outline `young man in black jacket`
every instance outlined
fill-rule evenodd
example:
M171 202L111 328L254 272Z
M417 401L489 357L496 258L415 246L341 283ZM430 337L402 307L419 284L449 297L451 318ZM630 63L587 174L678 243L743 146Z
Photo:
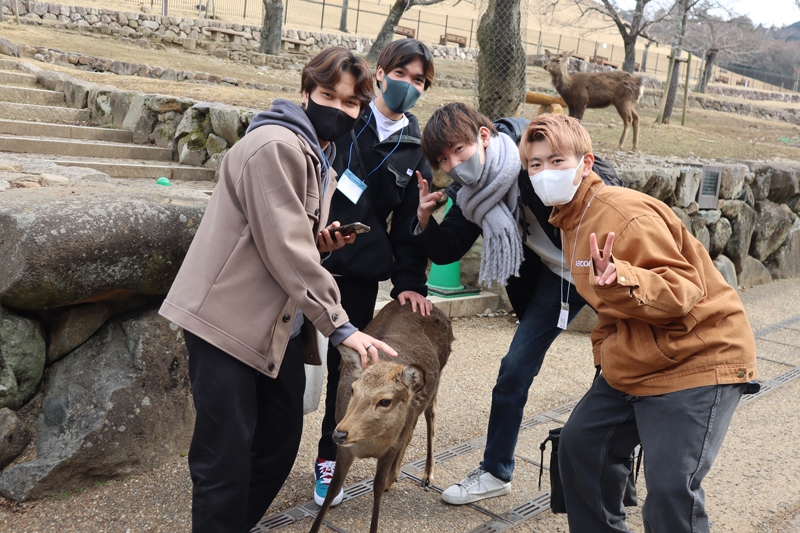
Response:
M335 142L339 156L332 164L338 175L338 186L331 203L330 216L344 224L360 222L369 226L372 231L358 236L354 243L333 252L323 265L333 274L341 292L342 304L355 327L363 329L373 317L379 282L391 278L393 285L391 296L427 315L433 305L427 299L426 273L427 255L418 245L407 229L416 215L418 205L417 172L428 182L432 183L432 170L420 151L421 133L417 118L408 111L434 80L433 58L427 47L415 39L402 39L394 42L384 48L378 58L376 75L380 94L361 113L352 131ZM328 377L325 410L315 466L315 501L321 505L325 498L335 464L336 446L330 437L336 425L335 410L339 375L340 353L330 344L327 361ZM333 505L341 503L341 493L333 500Z
M453 177L455 183L445 191L455 201L440 225L430 214L432 206L441 198L441 192L428 193L428 184L420 180L418 217L408 228L435 264L446 264L459 260L482 234L484 238L482 273L486 262L501 266L504 261L515 264L487 271L506 273L495 281L507 285L507 293L520 321L507 355L502 360L492 398L486 446L482 463L462 481L445 490L441 499L450 504L461 505L509 493L515 464L514 453L525 406L533 379L538 374L549 346L562 330L558 325L562 304L568 304L564 326L574 318L586 303L572 284L568 268L562 266L560 232L547 221L552 208L546 207L534 192L527 170L522 168L516 147L522 119L501 119L497 125L501 135L487 118L462 104L450 104L435 111L423 133L423 152L429 161ZM515 257L501 254L506 250L487 250L487 235L498 234L497 227L502 225L508 228L506 243L518 245L521 252ZM604 167L595 169L607 183L617 185L622 183L608 163L598 161ZM502 209L504 216L491 216L498 206L489 209L490 198L499 198L505 192L498 205L512 208ZM505 167L497 162L497 151L509 142L513 148L505 151ZM483 215L482 220L474 220L476 212ZM481 194L490 190L482 204ZM514 170L499 171L512 165Z

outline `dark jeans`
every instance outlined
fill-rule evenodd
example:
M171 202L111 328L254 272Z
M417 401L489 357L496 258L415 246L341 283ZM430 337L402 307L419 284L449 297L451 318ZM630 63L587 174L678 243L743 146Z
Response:
M646 533L710 532L708 518L704 507L705 497L701 484L719 451L735 410L744 390L743 384L707 386L654 396L633 397L612 388L601 375L578 404L562 430L559 446L559 469L564 489L570 532L630 532L625 523L626 514L622 503L632 450L641 443L644 456L644 469L648 493L642 512Z
M540 371L545 355L551 344L562 330L557 327L560 310L560 301L561 278L543 266L537 274L537 287L514 335L508 353L502 360L496 384L493 390L486 445L482 467L496 477L505 481L512 481L515 463L514 453L525 406L533 379ZM569 290L569 321L573 319L586 303L573 286ZM564 282L564 298L569 284Z
M378 281L363 281L355 278L343 276L335 278L340 291L342 306L347 313L351 324L360 330L364 329L373 317L378 291ZM340 371L341 356L337 347L329 343L327 358L327 368L328 372L325 405L325 411L322 423L321 436L318 446L318 457L327 460L336 460L337 447L331 436L337 424L335 417Z
M192 533L246 533L262 518L291 471L300 444L303 420L303 397L305 385L303 347L299 338L290 340L277 379L270 378L215 347L188 331L184 331L189 357L189 370L192 393L197 414L188 460L193 484Z

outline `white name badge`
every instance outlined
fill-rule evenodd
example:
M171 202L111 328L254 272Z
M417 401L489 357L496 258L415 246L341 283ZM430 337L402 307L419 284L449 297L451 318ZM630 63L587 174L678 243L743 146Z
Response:
M558 321L557 327L563 330L566 330L568 326L569 312L569 305L566 303L562 303Z
M356 204L366 188L368 186L356 176L347 168L338 182L337 189L343 194L352 202Z

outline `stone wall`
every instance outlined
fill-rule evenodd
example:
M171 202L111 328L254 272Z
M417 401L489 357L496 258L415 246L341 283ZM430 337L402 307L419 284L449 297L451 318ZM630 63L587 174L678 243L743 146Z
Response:
M794 107L782 109L741 102L731 102L719 100L709 96L689 93L689 108L696 108L730 113L792 124L800 124L800 108ZM639 104L657 107L661 106L662 90L646 90L641 99ZM681 91L676 97L675 112L679 112L683 104L683 95Z

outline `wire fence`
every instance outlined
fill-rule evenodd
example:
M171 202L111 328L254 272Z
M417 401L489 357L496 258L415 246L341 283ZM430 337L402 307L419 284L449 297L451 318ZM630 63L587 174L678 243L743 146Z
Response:
M284 26L288 28L316 31L346 32L366 37L376 37L382 27L392 6L392 0L347 0L346 26L342 26L343 0L284 0ZM415 5L404 13L398 25L396 39L411 35L423 42L479 49L477 37L479 18L433 11ZM531 27L525 28L525 16L520 29L526 54L530 56L542 54L546 50L555 53L572 50L575 56L591 62L606 64L620 69L625 57L624 48L621 43L594 39ZM798 92L800 80L750 68L727 65L714 67L710 84L737 88L781 92ZM242 18L242 23L260 25L263 19L263 4L261 0L168 0L169 10L206 16L206 11L227 17ZM645 40L639 40L636 51L636 72L665 81L669 64L669 47L654 45L647 47ZM704 64L703 58L693 57L691 64L681 63L680 80L685 80L686 68L690 69L690 87L694 88ZM149 0L154 12L162 12L162 0Z

